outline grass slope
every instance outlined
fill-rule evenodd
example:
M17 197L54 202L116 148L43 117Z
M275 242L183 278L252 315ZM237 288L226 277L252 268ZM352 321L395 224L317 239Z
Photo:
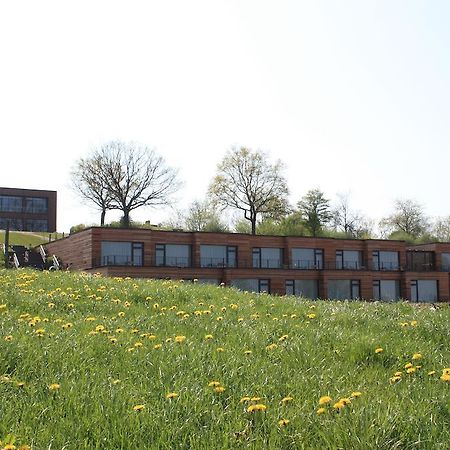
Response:
M317 301L243 293L231 289L170 281L110 279L80 274L0 270L0 440L20 448L53 449L296 449L448 449L450 440L450 383L442 371L450 366L449 326L450 310L445 304L436 309L403 303L393 304ZM320 397L331 396L330 402L319 405Z
M9 243L12 245L23 245L29 247L34 247L49 242L49 233L32 232L28 232L10 231L9 238ZM0 242L4 244L5 236L5 232L0 230ZM62 234L58 233L51 233L52 240L62 237Z

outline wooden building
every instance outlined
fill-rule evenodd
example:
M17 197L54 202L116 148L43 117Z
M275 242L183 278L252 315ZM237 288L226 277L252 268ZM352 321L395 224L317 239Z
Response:
M300 295L310 298L389 300L405 299L424 302L449 301L450 244L433 244L426 246L409 246L403 241L369 239L362 240L284 236L267 236L227 233L160 231L141 229L123 229L92 227L46 245L48 251L58 256L64 266L74 270L82 270L101 273L107 276L196 280L202 282L235 286L241 289L282 295L287 294Z

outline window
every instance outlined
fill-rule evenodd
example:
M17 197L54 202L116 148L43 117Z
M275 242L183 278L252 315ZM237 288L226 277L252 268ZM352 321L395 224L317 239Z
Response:
M283 249L279 248L253 248L253 268L278 268L282 267L283 255Z
M435 266L434 261L434 252L430 251L407 251L407 262L408 270L413 271L433 271Z
M21 219L12 219L0 218L0 229L1 229L5 230L7 226L7 222L9 222L9 229L13 231L23 231L23 223Z
M264 293L262 292L270 293L270 280L266 279L235 279L231 281L231 286L238 288L238 289L253 292Z
M318 298L318 280L286 280L285 285L286 291L286 295L293 295L300 296L305 298L314 299Z
M191 245L165 244L156 244L155 249L155 266L182 267L191 267Z
M438 280L411 280L411 300L417 302L434 302L438 300Z
M201 267L236 267L237 259L237 247L233 246L205 245L200 245L200 263Z
M398 252L394 251L373 251L372 255L373 263L373 270L399 270L399 256Z
M22 197L14 196L0 196L0 211L3 212L22 212L23 210L23 199Z
M362 268L362 251L336 250L336 269L358 270Z
M25 220L25 231L29 231L44 232L48 231L48 221L44 219L27 219L29 220Z
M143 266L143 243L129 242L101 241L101 265L124 265Z
M442 253L441 256L441 270L446 272L450 272L450 253Z
M47 213L48 209L48 199L46 198L32 197L26 197L25 200L25 212L30 213Z
M323 269L323 249L305 248L292 248L292 268L301 269Z
M358 299L360 296L360 280L328 280L328 297L331 299L337 299L341 300L350 299Z
M373 300L380 300L387 301L398 300L400 297L400 282L397 280L373 280Z

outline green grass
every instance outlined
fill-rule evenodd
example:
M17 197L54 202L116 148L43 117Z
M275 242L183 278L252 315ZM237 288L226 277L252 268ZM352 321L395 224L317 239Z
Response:
M0 440L39 449L337 449L448 449L450 440L450 383L440 379L443 369L450 367L450 308L445 304L436 309L404 303L388 304L375 303L316 301L242 293L232 289L168 281L109 279L81 274L3 270L0 276L0 341ZM355 390L362 394L338 411L332 406L341 398L350 397ZM318 415L319 398L326 395L333 397L324 414ZM265 404L267 411L247 412L248 407L255 404ZM225 389L222 393L215 393L210 381L218 381ZM420 367L408 375L404 367L408 362ZM396 371L402 371L401 379L393 384L390 380ZM254 401L241 401L245 396L261 398ZM413 353L421 353L422 359L412 360ZM53 391L48 388L54 382L61 387ZM176 336L186 336L182 343L175 342ZM178 395L172 399L165 398L171 391ZM143 405L142 411L133 411L135 405ZM278 423L282 418L290 421L284 426Z
M9 241L10 245L23 245L29 247L33 247L49 242L49 234L52 240L58 239L62 237L62 233L54 233L32 232L26 232L10 231L9 237ZM0 230L0 242L4 244L5 236L5 232Z

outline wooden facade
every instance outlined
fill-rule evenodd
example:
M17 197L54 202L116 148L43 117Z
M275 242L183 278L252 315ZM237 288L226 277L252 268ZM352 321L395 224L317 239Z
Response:
M317 298L331 298L331 288L339 280L352 283L358 293L357 297L369 300L374 298L374 285L389 281L399 289L399 297L406 299L415 299L411 289L428 282L436 286L436 301L449 301L449 271L442 263L442 255L450 255L450 244L433 244L429 246L408 247L404 241L378 240L362 240L282 236L255 236L246 234L166 231L139 229L123 229L92 227L46 245L47 250L58 257L64 266L72 270L82 270L101 273L108 276L147 278L195 279L228 285L244 280L264 280L271 294L285 295L288 283L307 281L317 285ZM236 257L232 264L204 264L201 254L203 246L218 246L231 247ZM164 245L177 246L189 246L190 256L188 263L165 263L157 260L157 246L165 249ZM139 259L113 261L105 254L104 243L112 245L129 243L139 250ZM292 259L293 249L319 249L322 259L319 267L298 268ZM280 260L276 267L255 267L255 249L280 249ZM380 269L374 266L374 254L388 252L399 255L396 266ZM337 263L337 255L356 252L360 255L360 261L353 267L343 267ZM418 267L417 263L412 271L408 266L408 261L417 256L422 256L426 253L427 258L433 261L433 266Z

